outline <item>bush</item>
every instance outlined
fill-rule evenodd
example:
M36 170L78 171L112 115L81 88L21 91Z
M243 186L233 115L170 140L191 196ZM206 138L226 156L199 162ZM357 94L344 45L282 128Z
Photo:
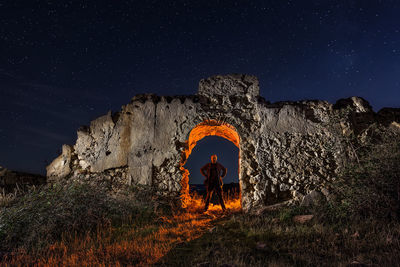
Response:
M151 205L146 205L142 202L138 202L131 196L136 193L131 190L117 196L112 196L103 188L77 182L65 184L51 184L37 188L34 188L21 197L14 200L6 207L1 208L0 213L0 249L5 250L10 250L18 247L22 247L29 250L35 248L40 249L53 242L60 239L64 232L82 234L86 232L93 231L98 227L114 225L120 225L127 222L133 222L135 224L144 224L154 219Z
M370 140L369 142L358 155L358 160L349 164L340 176L330 185L335 197L335 201L325 204L320 211L326 220L344 222L357 219L360 220L368 219L391 220L399 216L399 200L400 162L400 135L385 135L384 133L377 139Z

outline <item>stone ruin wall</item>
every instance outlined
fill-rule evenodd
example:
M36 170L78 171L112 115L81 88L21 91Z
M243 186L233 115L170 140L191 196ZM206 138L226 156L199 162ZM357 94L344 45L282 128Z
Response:
M270 103L260 96L257 77L246 75L214 76L200 81L198 93L194 95L172 96L160 96L153 94L143 94L134 96L129 104L122 106L121 112L107 114L92 121L89 126L82 126L77 133L76 145L63 145L62 154L47 167L47 175L49 180L73 178L91 180L98 179L100 173L109 186L120 183L152 186L158 194L184 198L188 189L187 171L183 166L195 143L189 144L188 139L193 129L200 125L211 131L202 135L216 134L235 142L231 136L235 131L239 137L239 178L243 209L247 211L254 207L265 205L289 198L300 198L314 189L321 189L327 181L333 180L349 156L349 150L340 140L346 132L354 132L359 125L352 120L339 121L333 120L344 107L350 109L353 115L374 121L376 115L365 100L355 97L340 100L334 105L324 101L306 101ZM398 110L391 111L391 116L399 122ZM230 136L224 129L234 129Z

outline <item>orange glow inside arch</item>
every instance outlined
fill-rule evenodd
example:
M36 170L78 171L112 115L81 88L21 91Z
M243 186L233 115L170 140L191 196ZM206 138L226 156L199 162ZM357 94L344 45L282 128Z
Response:
M194 197L190 195L189 190L189 177L190 173L184 166L186 162L197 142L207 136L219 136L224 138L232 142L235 146L239 148L238 169L238 176L240 173L240 139L239 135L236 130L233 126L227 123L214 120L205 120L194 127L191 131L188 138L187 143L186 149L182 152L182 156L180 164L180 168L183 176L181 182L182 189L181 194L182 206L185 208L196 206L199 209L202 205L202 199L198 198L194 200ZM226 207L236 209L241 207L241 195L239 191L237 199L233 200L228 199L227 203L225 203ZM239 185L240 183L240 176L239 178Z

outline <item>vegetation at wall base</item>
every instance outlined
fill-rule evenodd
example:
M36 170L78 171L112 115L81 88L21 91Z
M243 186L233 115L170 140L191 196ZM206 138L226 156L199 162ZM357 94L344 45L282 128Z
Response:
M150 202L140 202L127 195L120 194L112 197L104 188L93 186L87 183L73 183L58 183L32 188L20 197L15 198L1 209L0 234L0 249L10 249L21 247L29 251L41 249L60 239L65 232L72 233L77 235L96 231L99 227L120 226L133 221L135 225L143 225L155 219Z
M328 186L331 193L331 200L319 204L318 209L315 213L320 215L326 223L334 224L339 223L345 224L356 221L375 220L389 223L400 220L400 136L387 131L371 136L359 150L357 159L346 166L338 177Z
M399 266L400 258L400 225L397 221L389 224L371 220L355 224L343 225L339 227L325 223L317 217L303 224L294 222L293 218L297 213L289 208L260 215L237 214L229 219L219 223L199 238L187 243L183 243L171 250L158 264L168 266L349 266L353 263L357 266Z

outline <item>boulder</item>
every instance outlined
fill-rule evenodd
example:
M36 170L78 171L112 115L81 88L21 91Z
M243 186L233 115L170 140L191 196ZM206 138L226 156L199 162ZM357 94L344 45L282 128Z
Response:
M316 191L317 190L312 190L311 192L304 196L300 204L302 206L310 206L314 205L319 201L320 201L322 194Z

